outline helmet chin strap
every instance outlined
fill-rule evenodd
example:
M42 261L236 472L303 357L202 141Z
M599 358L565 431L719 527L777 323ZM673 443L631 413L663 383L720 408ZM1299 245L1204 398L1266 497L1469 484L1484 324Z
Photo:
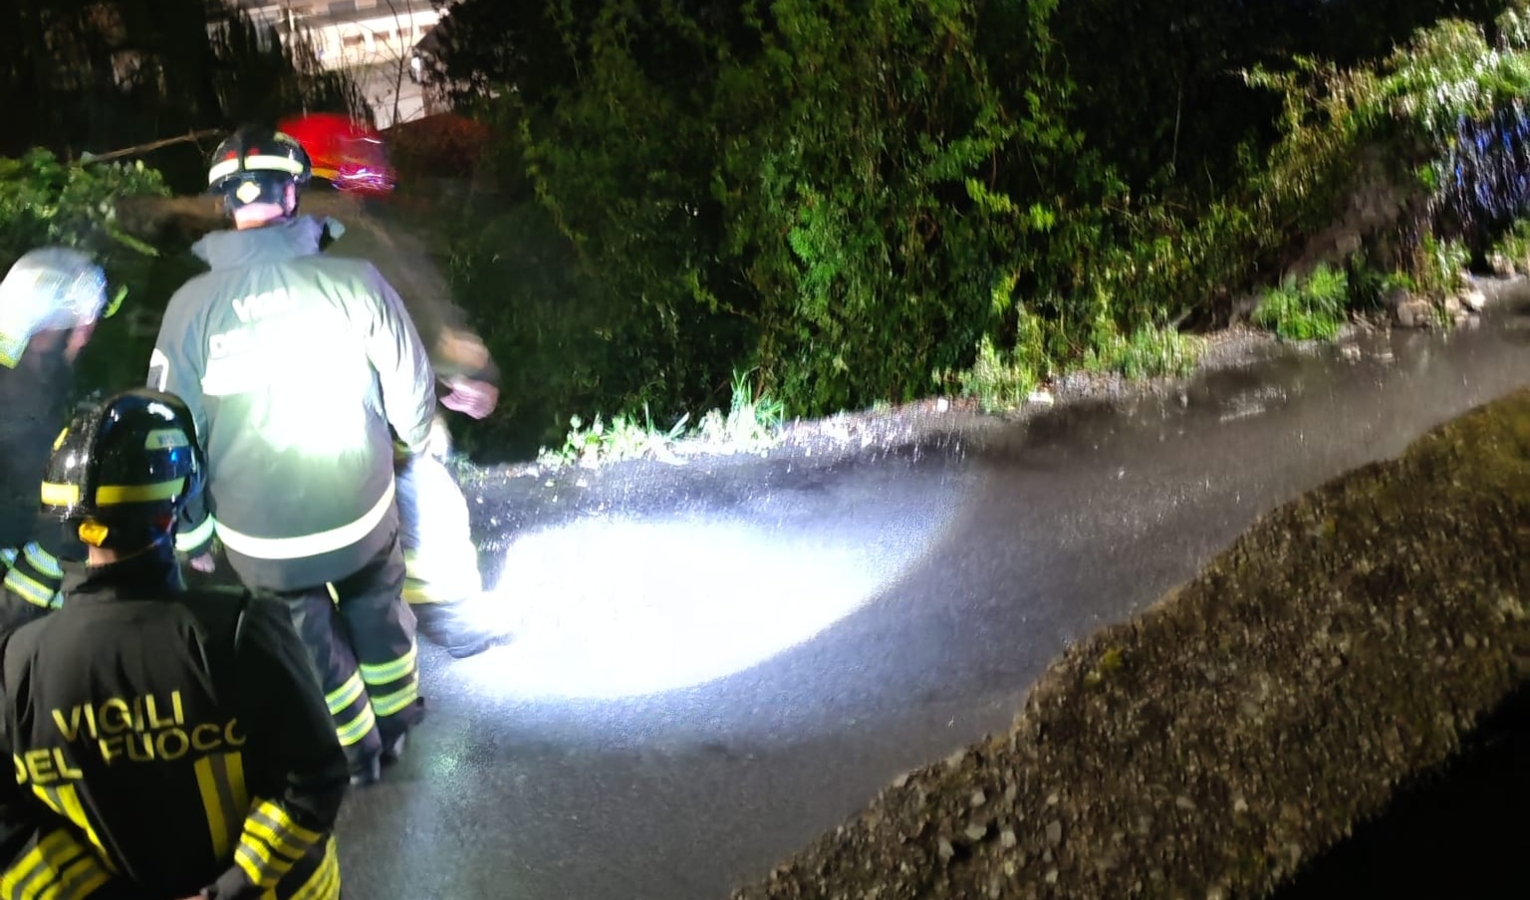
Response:
M96 519L88 519L77 526L78 535L85 544L111 553L119 559L133 558L159 549L174 553L174 516L156 516L124 524L103 522Z

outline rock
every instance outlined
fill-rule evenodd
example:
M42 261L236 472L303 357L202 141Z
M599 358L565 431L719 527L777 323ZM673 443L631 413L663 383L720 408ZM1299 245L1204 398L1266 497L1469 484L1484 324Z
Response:
M1382 298L1382 305L1389 311L1394 312L1404 303L1411 299L1413 295L1408 290L1399 287L1393 289L1385 294Z
M1060 844L1062 839L1062 824L1059 820L1054 820L1046 826L1046 840L1049 845L1054 847Z
M1334 251L1338 257L1348 257L1360 251L1362 247L1362 237L1357 231L1350 230L1341 233L1335 237L1334 246Z
M1487 301L1484 292L1477 288L1473 287L1460 295L1460 302L1467 309L1474 313L1480 313L1485 306Z
M1434 322L1434 307L1426 298L1412 296L1398 305L1395 312L1395 320L1400 327L1407 328L1423 328L1428 327Z

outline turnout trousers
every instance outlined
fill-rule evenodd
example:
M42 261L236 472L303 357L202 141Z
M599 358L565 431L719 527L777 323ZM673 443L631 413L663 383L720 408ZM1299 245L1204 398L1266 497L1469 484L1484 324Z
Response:
M406 573L403 596L409 604L454 603L474 599L481 591L477 547L472 535L468 504L461 488L442 460L427 452L409 459L396 468L397 500Z
M401 597L406 570L396 532L383 551L363 568L345 579L305 590L280 593L289 606L294 624L319 674L340 741L354 769L381 754L384 747L424 718L424 707L419 695L415 617Z

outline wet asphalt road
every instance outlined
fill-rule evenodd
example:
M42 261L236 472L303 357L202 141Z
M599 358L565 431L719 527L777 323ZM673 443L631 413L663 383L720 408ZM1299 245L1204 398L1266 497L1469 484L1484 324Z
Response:
M1195 572L1262 512L1352 467L1396 454L1427 428L1530 382L1530 320L1505 303L1483 327L1446 336L1401 332L1367 340L1358 360L1330 347L1311 355L1282 351L1249 370L1212 373L1179 394L1111 406L1060 408L978 450L955 454L915 449L851 461L737 460L672 468L655 464L587 476L588 487L548 487L528 478L473 491L478 526L508 563L491 577L521 626L522 642L464 662L422 646L431 717L384 784L349 800L341 826L347 895L354 898L541 898L566 900L717 900L853 813L901 771L930 762L1010 722L1029 685L1066 644L1106 622L1125 619Z

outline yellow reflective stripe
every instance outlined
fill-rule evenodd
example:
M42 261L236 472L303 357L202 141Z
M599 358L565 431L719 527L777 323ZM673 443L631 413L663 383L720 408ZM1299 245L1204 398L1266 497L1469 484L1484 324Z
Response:
M26 900L81 900L110 880L110 873L103 868L99 860L66 829L58 829L41 838L34 847L0 877L0 898Z
M256 154L245 157L244 166L245 171L278 171L293 175L300 175L303 170L301 163L286 157ZM226 176L241 170L239 159L220 161L209 168L209 185Z
M335 838L331 836L326 839L324 855L317 869L302 886L293 892L291 900L337 900L340 896L340 876Z
M235 852L235 860L256 885L269 890L305 855L322 839L322 835L297 823L281 806L269 800L262 800L246 815L239 845Z
M178 478L173 480L144 485L102 485L96 489L96 504L107 505L164 501L171 499L183 491L185 484L185 478Z
M280 842L279 849L292 852L300 857L320 841L323 835L300 824L280 805L271 801L261 801L250 814L246 824L251 826L258 824L269 830L273 846L278 846L276 842Z
M269 560L295 559L316 556L348 547L364 539L385 518L393 504L395 493L394 482L390 479L386 489L373 508L358 519L348 524L321 532L288 538L264 538L247 535L230 528L223 522L217 522L217 532L226 547L248 557Z
M275 854L259 840L254 839L247 830L235 852L235 862L257 887L269 890L279 881L282 874L289 870L295 860L290 860Z
M82 900L111 880L112 875L95 860L87 857L78 860L60 875L60 882L55 897L59 900Z
M40 574L56 578L62 578L63 573L59 560L34 541L27 543L23 550L26 561L36 568Z
M326 694L326 701L331 715L337 715L342 712L365 691L358 673L353 672L351 676L338 688Z
M176 548L183 552L191 550L205 543L212 537L215 527L215 520L209 515L202 523L189 531L179 532L176 537Z
M193 765L207 818L209 832L215 856L224 860L235 843L240 815L249 805L243 784L241 755L238 751L204 756Z
M339 742L343 747L351 746L359 742L369 734L375 725L375 714L369 703L361 707L360 711L352 720L337 727L336 731Z
M45 847L51 843L56 845L68 840L68 835L62 831L55 831L40 839L34 848L22 856L0 876L0 896L10 900L20 897L35 896L41 888L49 886L50 881L46 859Z
M359 665L361 677L368 685L385 685L413 674L416 669L417 645L411 641L410 649L402 656L390 662L372 665L364 664Z
M67 784L45 787L33 784L33 792L56 813L65 818L84 833L100 856L100 860L108 870L115 871L104 845L86 816L75 785Z
M407 687L380 697L372 697L371 702L375 715L384 717L398 713L416 701L419 695L418 682L411 682Z
M13 567L7 572L3 581L4 587L19 595L28 602L43 608L52 608L61 604L56 602L59 598L55 588L43 584L22 573L19 569Z
M30 340L28 336L11 336L0 333L0 365L14 369L18 363L24 351Z
M302 850L296 850L284 843L282 837L264 824L247 818L241 841L253 852L257 853L276 868L287 869L302 856Z
M80 493L78 485L43 482L41 486L40 497L42 504L53 506L73 506L78 504Z

